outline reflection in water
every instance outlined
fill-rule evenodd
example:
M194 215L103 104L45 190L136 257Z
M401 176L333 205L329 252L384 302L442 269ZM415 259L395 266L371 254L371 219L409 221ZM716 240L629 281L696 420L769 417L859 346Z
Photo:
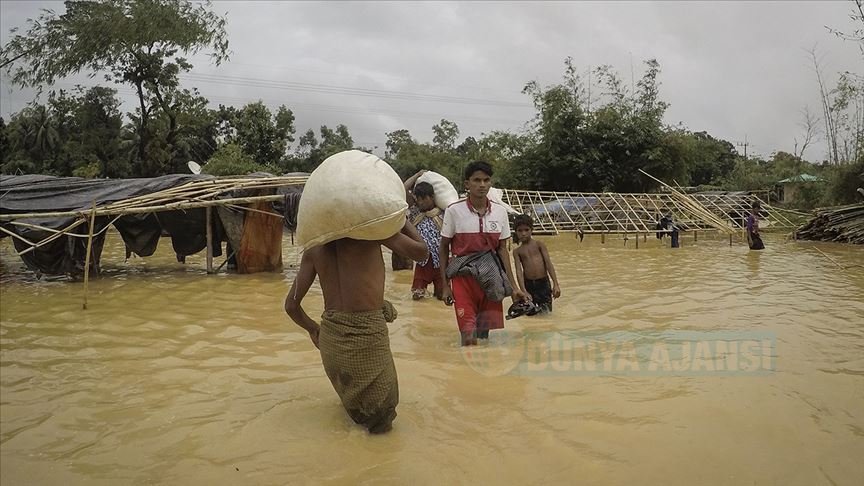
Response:
M0 408L0 479L3 484L320 484L394 483L443 484L472 482L514 484L557 482L699 484L857 484L864 475L864 279L857 269L841 270L812 248L817 246L844 266L864 262L864 249L839 245L789 242L769 235L764 252L750 252L741 241L729 248L728 240L682 236L683 248L673 250L654 239L640 241L640 249L618 237L579 240L569 236L546 238L564 290L553 315L513 319L487 345L467 351L459 347L453 310L434 301L410 300L411 272L387 273L387 295L401 314L391 328L391 343L400 379L401 402L393 433L373 438L348 420L305 333L291 324L280 308L300 255L285 240L285 274L205 275L201 255L178 265L165 243L154 257L123 262L122 242L112 233L106 243L104 278L90 282L89 311L80 311L83 284L63 281L37 281L23 270L7 239L0 242ZM685 332L764 332L776 337L776 372L761 375L573 373L562 366L560 372L530 375L512 372L524 361L531 336L678 333ZM322 310L320 290L313 286L308 302L310 315ZM545 349L531 352L557 366L555 354Z

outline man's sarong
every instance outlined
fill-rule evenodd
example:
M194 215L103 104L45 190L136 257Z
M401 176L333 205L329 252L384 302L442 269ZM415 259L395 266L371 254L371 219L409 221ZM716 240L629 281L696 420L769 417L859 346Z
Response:
M752 250L761 250L765 249L764 244L759 234L748 231L748 238L749 248Z
M399 400L397 375L390 348L387 323L395 320L397 314L392 305L385 300L384 309L375 311L351 312L325 311L322 317L319 338L319 348L326 373L349 415L355 422L364 426L372 433L381 433L389 431L396 416L395 409Z

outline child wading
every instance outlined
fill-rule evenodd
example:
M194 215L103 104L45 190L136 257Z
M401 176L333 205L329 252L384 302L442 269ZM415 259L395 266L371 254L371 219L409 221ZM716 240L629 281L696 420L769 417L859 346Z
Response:
M556 274L545 243L532 239L533 221L529 215L518 215L514 220L514 226L519 246L513 250L517 280L522 289L532 297L532 301L539 306L546 312L552 312L552 300L560 297L560 289ZM552 284L550 286L550 276Z

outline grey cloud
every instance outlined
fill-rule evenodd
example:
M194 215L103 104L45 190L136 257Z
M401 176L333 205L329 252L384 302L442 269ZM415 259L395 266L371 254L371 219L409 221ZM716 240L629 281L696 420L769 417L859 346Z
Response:
M246 78L521 102L521 108L350 96L196 81L195 85L215 103L240 104L262 98L272 106L284 103L296 112L298 129L346 123L356 141L383 146L385 132L407 127L419 140L431 140L431 126L444 117L458 122L464 138L497 129L517 130L534 115L528 98L520 92L525 83L535 79L544 85L560 81L565 57L570 55L581 70L609 63L629 82L632 67L638 80L644 59L657 58L661 65L661 97L670 103L667 120L735 142L747 136L752 149L765 155L775 150L792 150L794 136L800 136L797 113L805 105L818 112L818 94L804 49L818 42L825 55L825 72L832 80L837 70L863 71L861 56L855 47L830 36L824 25L849 29L850 2L608 2L482 2L460 3L399 2L219 2L214 3L216 12L227 12L233 60L220 67L209 65L204 57L195 57L195 73ZM10 26L19 25L46 3L62 10L60 2L0 2L0 26L4 43ZM20 108L33 93L12 90L3 79L0 108L4 116ZM825 148L820 143L807 151L811 160L821 159Z

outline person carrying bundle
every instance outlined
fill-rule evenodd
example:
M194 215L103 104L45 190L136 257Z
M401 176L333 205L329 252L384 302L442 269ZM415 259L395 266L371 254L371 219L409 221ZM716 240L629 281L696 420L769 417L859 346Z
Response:
M414 266L414 275L411 289L413 300L419 300L424 298L429 284L433 284L433 295L440 301L443 297L443 282L440 271L440 259L439 250L444 211L436 206L436 193L432 184L425 181L417 182L418 178L424 175L427 171L421 170L405 182L408 203L415 203L410 207L408 219L414 225L425 242L430 254L426 261L417 261Z
M373 434L391 431L399 398L397 373L390 348L387 324L396 318L396 310L384 298L384 267L381 245L415 260L425 260L428 256L426 245L405 215L406 205L401 181L385 162L372 155L349 150L329 158L310 177L301 200L298 218L298 240L305 248L297 274L285 301L285 310L292 320L308 332L310 340L319 349L325 371L349 416ZM301 303L317 276L325 300L320 325L308 316Z

